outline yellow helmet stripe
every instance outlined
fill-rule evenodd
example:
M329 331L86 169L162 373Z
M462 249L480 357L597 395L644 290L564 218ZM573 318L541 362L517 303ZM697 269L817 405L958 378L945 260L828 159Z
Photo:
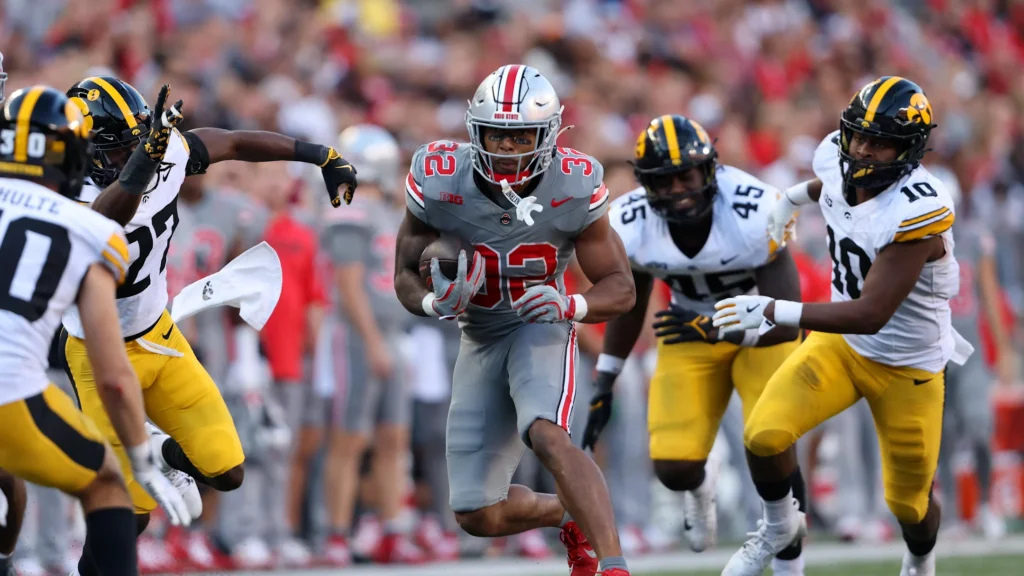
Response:
M681 164L681 152L674 122L671 115L665 115L659 118L664 130L671 160L676 165Z
M110 96L121 112L129 128L136 128L137 122L126 101L116 89L109 83L105 80L99 77L92 77L87 79L99 86Z
M876 113L885 95L892 86L903 79L902 77L894 76L888 79L877 88L867 108L865 116L865 120L869 122L873 122Z
M28 158L28 141L30 130L30 122L33 110L40 96L45 89L45 86L35 86L28 91L21 103L16 120L16 127L14 149L14 162L26 162Z

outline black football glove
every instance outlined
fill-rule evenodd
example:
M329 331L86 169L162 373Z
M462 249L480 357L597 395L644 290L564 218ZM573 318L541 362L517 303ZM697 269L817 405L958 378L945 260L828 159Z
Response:
M118 180L123 190L129 194L140 195L151 191L150 185L165 155L172 130L184 119L180 111L183 103L180 99L169 109L165 111L166 101L170 92L170 85L162 85L150 122L150 130L145 140L135 149L119 175Z
M582 448L585 450L589 448L592 451L603 429L607 424L612 414L613 386L617 376L609 372L598 371L594 386L594 393L590 402L590 407L583 438Z
M655 316L660 320L653 324L656 337L661 338L664 344L674 344L690 342L713 342L717 341L718 330L713 327L711 318L671 304L668 309L657 312Z
M327 158L323 163L319 164L330 199L332 206L336 207L340 206L341 200L339 193L339 188L344 185L343 197L346 204L351 204L358 184L356 176L358 171L333 148L329 147L327 151Z

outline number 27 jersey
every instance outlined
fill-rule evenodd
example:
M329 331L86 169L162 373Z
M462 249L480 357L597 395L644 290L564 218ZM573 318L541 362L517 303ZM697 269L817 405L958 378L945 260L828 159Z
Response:
M959 290L959 267L953 255L954 244L952 230L954 218L953 201L941 182L921 165L878 196L852 207L844 196L836 133L827 136L816 150L813 161L814 172L823 184L819 204L826 223L828 249L833 262L832 302L858 299L872 264L882 250L892 243L915 241L937 236L943 239L947 251L942 258L925 264L913 289L877 334L844 334L844 339L861 356L888 366L917 368L932 372L941 371L952 356L955 345L949 303Z

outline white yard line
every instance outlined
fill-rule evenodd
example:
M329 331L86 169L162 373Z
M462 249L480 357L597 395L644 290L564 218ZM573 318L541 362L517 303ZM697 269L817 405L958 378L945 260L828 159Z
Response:
M341 570L316 569L312 570L286 570L253 573L277 576L564 576L568 571L564 560L535 561L501 558L503 559L469 560L420 566L356 566ZM808 544L805 548L806 565L812 566L893 560L900 560L905 549L901 540L881 545ZM726 548L699 554L685 552L651 555L629 560L631 572L637 575L656 572L721 569L736 549ZM997 541L973 540L939 543L936 549L939 557L975 557L979 556L1024 554L1024 534ZM243 572L233 572L229 574L243 574Z

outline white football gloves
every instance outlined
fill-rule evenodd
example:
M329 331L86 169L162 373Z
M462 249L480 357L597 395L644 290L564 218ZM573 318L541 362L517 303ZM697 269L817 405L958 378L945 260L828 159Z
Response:
M796 239L795 219L801 205L813 203L808 191L808 181L793 186L782 193L782 197L776 202L768 217L767 221L770 238L780 247L785 245L787 241Z
M472 267L467 271L467 258L466 253L463 249L459 254L457 274L455 280L449 280L441 273L439 263L436 258L432 259L430 269L433 292L428 294L424 301L424 309L428 314L445 318L452 318L462 313L469 305L471 300L483 285L485 278L485 265L482 255L478 252L474 253Z
M581 295L564 296L557 289L545 284L540 284L526 289L524 294L511 305L525 323L556 323L568 320L581 320L586 314L586 305Z
M719 336L732 332L738 332L750 329L760 329L766 323L772 326L765 326L765 332L775 325L764 319L764 310L774 299L766 296L754 295L742 295L718 301L715 305L716 311L712 318L713 327L719 327Z
M193 519L181 494L161 472L156 462L149 441L135 447L126 448L134 477L146 491L165 511L172 525L188 527Z

